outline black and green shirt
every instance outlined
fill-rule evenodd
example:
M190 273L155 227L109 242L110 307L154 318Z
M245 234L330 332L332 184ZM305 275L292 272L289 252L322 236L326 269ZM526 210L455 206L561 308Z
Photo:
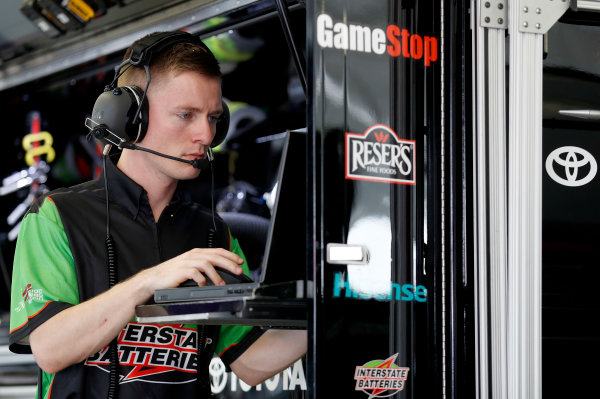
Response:
M95 180L69 188L52 191L34 204L24 218L20 229L14 261L11 299L10 350L19 353L30 353L28 338L31 331L62 310L96 296L108 288L106 245L106 200L103 176ZM132 319L119 334L119 396L124 397L198 397L196 378L199 361L208 376L208 365L214 353L218 354L228 367L260 334L260 330L242 326L206 326L204 333L204 344L198 360L198 330L196 325L171 324L167 325L141 324ZM115 243L119 282L144 269L153 266L196 247L206 247L208 230L213 224L212 212L196 203L185 201L182 192L177 192L156 223L145 191L108 161L107 170L110 205L110 231ZM109 350L105 348L82 363L71 366L55 374L43 374L42 393L44 398L107 398L109 371ZM245 258L237 241L233 239L226 225L216 217L218 244ZM248 275L248 268L245 262L243 268Z

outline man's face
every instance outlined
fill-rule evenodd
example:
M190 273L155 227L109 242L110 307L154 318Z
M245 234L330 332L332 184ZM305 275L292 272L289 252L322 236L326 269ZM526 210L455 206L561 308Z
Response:
M147 148L173 156L189 160L205 157L208 149L216 132L216 123L222 112L220 80L215 77L209 77L196 72L186 71L171 74L152 81L148 92L149 112L148 131L140 145ZM151 168L158 178L177 179L189 179L198 176L199 170L187 164L153 155L147 154L145 167Z

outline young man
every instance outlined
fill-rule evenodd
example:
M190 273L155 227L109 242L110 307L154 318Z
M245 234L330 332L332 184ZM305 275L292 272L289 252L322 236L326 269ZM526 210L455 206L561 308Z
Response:
M190 278L203 286L209 278L214 284L224 284L215 267L237 274L248 270L240 247L219 217L215 223L210 211L196 204L185 202L178 188L178 181L197 177L200 171L188 164L141 151L124 149L119 157L106 161L106 176L68 189L55 190L36 202L23 220L15 255L13 278L10 346L12 351L25 352L30 348L43 373L40 386L42 396L56 398L68 397L107 398L111 364L109 344L118 337L118 394L122 397L202 397L209 394L208 364L214 352L246 383L256 384L284 369L306 352L306 331L270 330L238 326L145 325L135 322L135 306L148 302L156 289L176 287ZM148 109L146 134L138 144L143 147L189 161L205 158L223 112L218 62L204 45L185 42L172 45L153 58L150 68L152 79L147 92ZM119 282L109 290L105 241L107 226L107 208L116 252L114 260ZM119 86L147 87L144 68L130 67L119 79ZM225 235L227 248L206 248L207 232L214 222ZM110 201L106 207L106 187Z

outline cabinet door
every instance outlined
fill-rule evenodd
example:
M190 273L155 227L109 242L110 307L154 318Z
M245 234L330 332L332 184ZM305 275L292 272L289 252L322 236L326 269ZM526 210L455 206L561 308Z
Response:
M600 159L600 98L598 94L600 87L600 27L587 25L585 18L592 16L597 22L599 14L591 15L581 9L575 13L567 13L562 20L551 28L547 37L547 52L544 62L543 166L542 275L542 389L544 398L592 396L598 391L595 382L596 367L589 364L600 355L600 334L592 321L600 317L600 299L597 293L597 283L600 273L598 266L600 234L600 215L597 206L600 196L600 180L597 172ZM560 382L556 377L556 365L562 365Z
M438 6L429 1L407 2L392 1L368 2L362 0L322 1L311 3L308 12L311 97L312 182L315 255L315 293L311 331L312 344L309 371L315 397L435 397L438 387L436 376L441 345L437 321L433 262L426 262L426 246L430 237L427 226L431 224L432 216L427 212L428 196L434 192L434 175L430 169L437 161L431 155L439 130L440 43Z

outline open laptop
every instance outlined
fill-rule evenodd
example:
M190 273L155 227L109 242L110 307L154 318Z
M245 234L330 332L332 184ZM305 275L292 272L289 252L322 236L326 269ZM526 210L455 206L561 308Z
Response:
M162 303L222 299L247 296L253 296L259 287L264 292L277 291L269 288L306 279L306 184L306 133L298 131L291 131L286 133L276 180L278 189L270 222L259 281L255 282L229 283L224 286L192 286L155 290L154 303ZM222 274L226 282L233 280ZM290 292L288 287L280 292ZM244 242L240 242L243 251Z

